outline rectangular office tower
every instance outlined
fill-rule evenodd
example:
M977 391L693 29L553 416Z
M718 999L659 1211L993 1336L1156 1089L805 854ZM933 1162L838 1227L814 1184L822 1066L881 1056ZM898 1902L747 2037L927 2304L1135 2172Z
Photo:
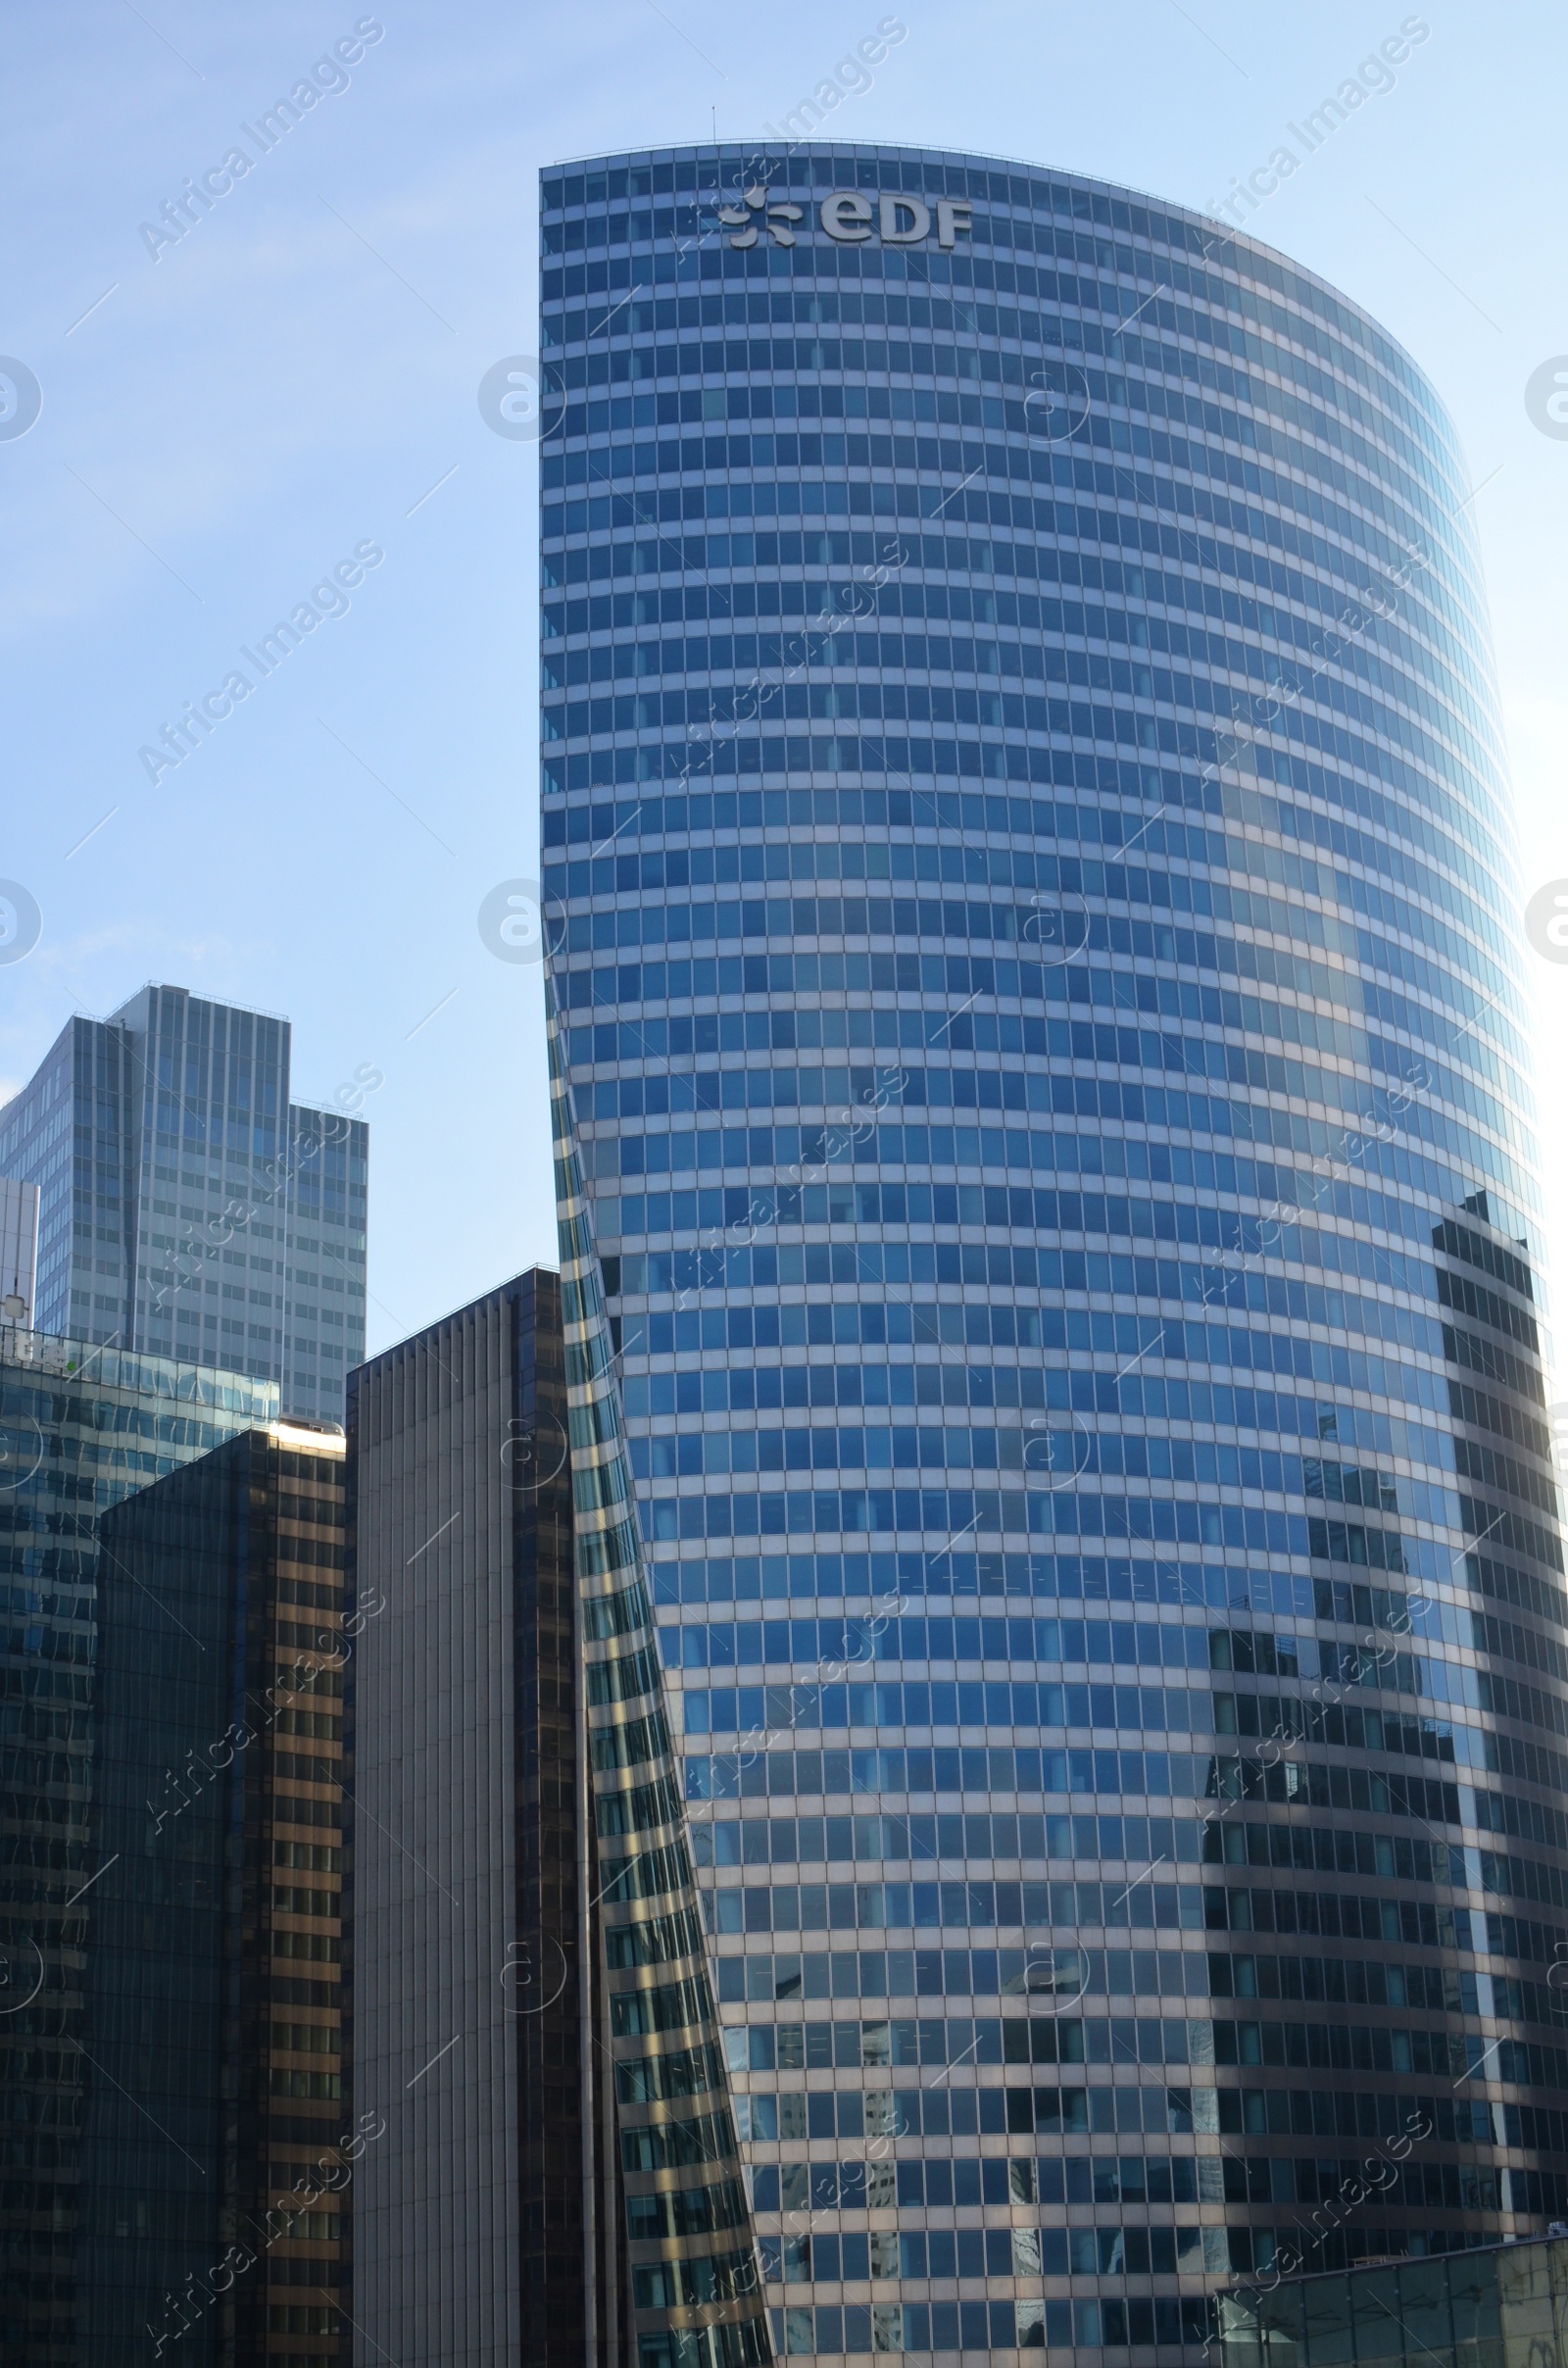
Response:
M120 2368L169 2356L214 2368L331 2368L342 2352L342 2228L355 2152L342 2099L341 1985L344 1445L341 1431L274 1421L251 1429L112 1508L101 1522L98 1698L93 1772L95 1868L86 1981L87 2101L78 2269L84 2360Z
M79 2256L89 2041L82 1991L97 1929L99 1854L91 1829L99 1695L99 1523L119 1501L211 1451L235 1432L277 1415L276 1384L0 1326L0 2353L18 2368L76 2368L85 2359ZM155 1693L142 1705L149 1718L158 1710Z
M565 1255L564 1277L536 1268L371 1361L350 1378L349 1479L356 1646L350 1718L353 2086L355 2110L384 2110L390 2127L359 2165L354 2201L354 2368L391 2358L439 2368L746 2368L765 2355L756 2265L635 1526L623 1445L607 1381L609 1343L596 1277Z
M0 1175L35 1183L41 1196L34 1321L40 1329L150 1355L192 1358L276 1382L290 1411L341 1422L344 1372L365 1354L368 1127L349 1112L363 1104L363 1086L347 1082L335 1110L301 1107L290 1099L290 1022L149 984L106 1020L73 1017L26 1085L0 1111Z
M1421 370L1357 304L1247 235L1148 198L1015 161L823 142L667 149L552 168L542 178L543 858L552 970L689 1800L779 2349L808 2356L1127 2346L1149 2358L1204 2341L1214 2280L1269 2265L1295 2221L1322 2210L1330 2258L1453 2248L1568 2211L1552 1955L1568 1939L1568 1605L1542 1379L1540 1252L1510 812L1468 480L1449 419ZM1423 2135L1348 2213L1357 2161L1416 2128Z
M534 1271L373 1359L351 1377L349 1406L355 1603L362 1629L351 1713L353 1995L356 2100L396 2098L389 2137L363 2165L358 2182L354 2308L367 2363L386 2352L435 2363L585 2360L589 2228L610 2203L581 2094L582 2013L576 1935L580 1900L569 1473L557 1278Z

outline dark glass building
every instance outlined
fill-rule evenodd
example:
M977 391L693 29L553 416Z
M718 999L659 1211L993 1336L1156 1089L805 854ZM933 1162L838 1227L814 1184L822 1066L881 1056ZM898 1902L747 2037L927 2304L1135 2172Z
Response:
M1269 2263L1294 2219L1341 2190L1371 2143L1430 2106L1431 2134L1333 2237L1343 2254L1460 2248L1568 2209L1560 2033L1546 1983L1564 1922L1565 1597L1540 1361L1541 1284L1510 814L1468 481L1447 416L1421 370L1357 305L1267 247L1179 209L1044 169L926 150L716 147L596 159L543 175L542 346L558 390L542 460L544 873L565 1058L605 1284L779 2350L813 2355L1200 2343L1216 2280Z
M99 1859L91 1831L99 1631L98 1524L118 1502L208 1453L235 1432L276 1416L276 1385L251 1378L0 1326L0 2354L20 2368L76 2368L86 2357L79 2272L84 2126L89 2069L83 1987L96 1928Z
M624 1450L608 1382L609 1341L596 1271L571 1234L576 1154L561 1138L564 1276L535 1268L368 1363L350 1379L351 1554L359 1643L351 1704L353 2009L355 2104L391 2102L390 2135L365 2154L354 2193L356 2360L527 2361L541 2368L743 2368L766 2354L758 2277L636 1528Z
M344 1440L335 1426L277 1422L250 1430L111 1509L101 1521L98 1699L93 1813L97 1867L87 1966L87 2105L79 2258L84 2361L121 2368L171 2355L209 2368L331 2368L342 2357L343 2200L355 2155L342 2105L341 1976Z

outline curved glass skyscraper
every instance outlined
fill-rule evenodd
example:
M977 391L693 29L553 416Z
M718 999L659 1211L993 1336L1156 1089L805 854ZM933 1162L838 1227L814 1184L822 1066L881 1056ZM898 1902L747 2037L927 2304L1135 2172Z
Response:
M1447 2249L1568 2215L1565 1596L1540 1358L1540 1290L1507 792L1468 485L1451 427L1423 374L1363 311L1274 252L1182 211L1038 168L910 149L755 154L723 146L619 157L545 175L542 349L562 398L543 455L544 875L559 920L555 974L729 2053L778 2350L820 2355L1200 2344L1215 2283L1383 2252Z

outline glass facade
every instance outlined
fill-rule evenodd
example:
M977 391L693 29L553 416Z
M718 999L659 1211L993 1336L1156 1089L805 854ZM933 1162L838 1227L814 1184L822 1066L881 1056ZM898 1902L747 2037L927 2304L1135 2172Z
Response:
M1568 2246L1561 2225L1548 2239L1473 2251L1450 2259L1369 2266L1352 2273L1312 2277L1266 2288L1248 2283L1219 2299L1220 2356L1226 2368L1550 2368L1568 2340Z
M358 2155L342 2097L343 1693L351 1640L343 1634L344 1442L341 1434L276 1423L247 1432L107 1511L100 1527L98 1702L93 1769L95 1874L86 1987L87 2105L79 2247L83 2361L119 2368L172 2353L208 2368L334 2368L342 2350L343 2216Z
M338 1109L313 1110L290 1101L290 1023L201 999L177 988L149 984L106 1021L74 1017L29 1081L0 1111L0 1175L28 1180L41 1190L35 1321L39 1329L157 1356L196 1358L276 1382L291 1412L342 1421L344 1373L365 1355L368 1125L353 1115L372 1089L361 1076L338 1089Z
M550 1010L551 1070L574 1532L592 1811L596 1835L607 2003L605 2054L613 2059L623 2212L630 2242L632 2301L638 2368L751 2368L770 2355L754 2227L742 2179L738 2145L748 2107L730 2102L736 2085L715 2001L678 1768L628 1446L615 1381L615 1351L571 1116L555 1010ZM625 1855L610 1837L639 1837Z
M89 2043L82 1991L94 1929L96 1854L91 1824L97 1707L99 1517L125 1497L203 1455L236 1432L277 1414L274 1383L0 1327L0 1605L6 1614L0 1649L0 2352L23 2368L74 2368L85 2357L77 2274Z
M778 2349L799 2355L1202 2343L1216 2278L1269 2263L1294 2218L1338 2191L1371 2142L1431 2119L1394 2182L1334 2234L1342 2254L1460 2247L1568 2207L1553 1968L1564 1925L1565 1599L1540 1359L1541 1284L1508 801L1467 477L1444 410L1417 368L1359 308L1272 251L1173 207L1028 166L905 148L755 154L719 145L557 167L542 178L543 868L554 979Z

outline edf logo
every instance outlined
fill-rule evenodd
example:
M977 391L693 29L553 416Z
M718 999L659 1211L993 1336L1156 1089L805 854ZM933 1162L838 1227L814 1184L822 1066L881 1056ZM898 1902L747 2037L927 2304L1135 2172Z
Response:
M839 244L861 243L870 239L874 228L883 245L909 246L926 242L932 229L932 211L922 198L905 193L881 193L874 212L871 197L858 191L840 189L820 201L819 216L822 232ZM739 250L757 246L763 225L776 245L788 247L797 243L794 224L804 220L804 209L792 203L771 200L765 185L745 189L741 205L720 208L717 219L730 231L729 244ZM937 245L952 250L959 233L972 233L972 213L965 202L940 199L936 207Z

